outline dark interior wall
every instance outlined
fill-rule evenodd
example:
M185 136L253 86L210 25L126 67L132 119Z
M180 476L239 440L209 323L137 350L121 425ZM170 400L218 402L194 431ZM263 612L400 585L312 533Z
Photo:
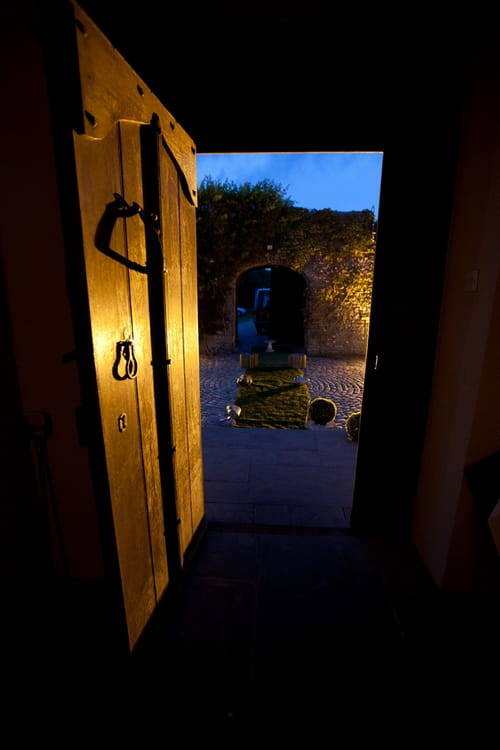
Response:
M450 590L498 585L498 555L492 543L481 492L469 485L468 468L471 464L482 467L483 461L500 449L497 415L499 411L498 388L492 388L493 381L498 383L497 361L490 347L492 334L498 352L498 338L495 334L498 297L499 260L497 237L499 233L500 171L500 62L497 43L493 43L490 31L471 32L470 57L463 111L459 163L454 190L454 202L448 249L430 407L416 499L412 536L419 550L425 550L426 562L435 580Z
M316 18L302 9L300 19L281 21L270 13L265 17L250 9L240 21L228 14L223 21L217 20L217 2L204 12L166 9L163 3L148 0L139 19L116 11L118 3L102 3L97 0L84 0L80 3L191 135L200 152L276 150L379 150L396 139L412 150L411 132L418 122L426 131L454 95L455 82L459 77L465 33L457 29L445 37L441 28L401 23L389 25L364 23L343 25L339 18Z
M16 515L9 514L9 523L2 524L2 548L11 548L17 531L16 524L22 519L26 533L14 545L17 558L25 544L29 549L22 564L41 575L41 566L28 564L38 552L30 543L34 532L43 531L43 548L40 553L46 573L54 570L78 576L102 577L103 568L95 505L90 501L93 489L87 450L78 433L76 416L81 405L81 390L76 365L73 323L66 287L65 259L49 109L45 68L32 14L17 5L2 30L4 35L0 47L0 70L8 111L0 122L0 134L2 171L0 211L2 270L5 280L5 308L2 312L6 340L5 392L8 396L8 416L4 434L12 434L13 440L8 451L2 451L2 466L6 491L1 493L2 511L11 506ZM50 530L53 553L48 555L47 534ZM46 419L48 431L41 430ZM66 538L62 542L61 527Z

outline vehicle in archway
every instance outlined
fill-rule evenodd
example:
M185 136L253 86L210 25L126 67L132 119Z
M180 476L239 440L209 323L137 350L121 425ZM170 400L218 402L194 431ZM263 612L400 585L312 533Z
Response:
M270 317L271 288L258 288L255 292L254 305L255 319L254 319L256 331L260 335L266 335L270 333L271 315Z

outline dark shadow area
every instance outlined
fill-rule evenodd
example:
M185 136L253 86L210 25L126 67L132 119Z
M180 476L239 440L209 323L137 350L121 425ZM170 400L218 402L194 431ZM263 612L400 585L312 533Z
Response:
M305 282L304 278L299 274L286 267L273 266L271 271L270 328L270 338L275 339L275 348L286 348L290 351L302 351L304 344Z
M243 274L237 285L237 311L244 311L241 322L237 314L237 343L240 351L251 352L263 352L268 350L268 342L272 341L272 350L284 352L304 352L305 308L306 282L302 276L289 268L277 266L254 268ZM253 326L248 325L250 317Z

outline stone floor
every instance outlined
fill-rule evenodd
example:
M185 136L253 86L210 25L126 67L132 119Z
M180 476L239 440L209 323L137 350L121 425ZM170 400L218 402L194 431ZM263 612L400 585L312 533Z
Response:
M474 721L474 744L485 744L480 733L497 720L500 614L497 595L438 591L408 537L352 532L348 524L349 495L356 450L341 428L323 431L238 429L213 423L203 425L207 517L195 539L180 581L168 589L133 654L116 653L116 638L106 640L106 607L65 586L40 600L40 609L10 623L3 662L4 714L33 724L34 716L71 718L72 733L96 717L120 727L139 719L143 730L151 719L170 728L177 722L186 727L241 724L241 739L247 739L248 729L272 730L295 741L297 728L306 730L309 746L325 742L325 731L346 730L355 739L360 726L385 743L390 726L398 745L410 742L418 728L427 728L426 741L435 734L436 720L445 721L447 730L465 717ZM202 384L211 386L210 400L203 398L205 417L216 416L233 390L239 360L235 356L223 362L202 363ZM346 379L323 364L323 387L347 396L343 412L359 402L359 379L351 392L341 384ZM489 745L498 727L484 734Z

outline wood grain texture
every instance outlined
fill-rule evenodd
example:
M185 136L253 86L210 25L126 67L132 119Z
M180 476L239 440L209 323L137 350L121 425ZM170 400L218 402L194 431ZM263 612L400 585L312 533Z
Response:
M110 497L114 537L130 650L135 646L170 582L169 554L178 547L181 568L186 551L204 515L197 307L195 197L195 149L189 137L90 21L77 9L76 28L85 133L73 133L85 269L92 347L104 447L107 489ZM156 272L148 251L147 200L156 193L158 197L160 225L159 242L164 269L160 268L163 304L152 304L150 278ZM141 131L152 122L158 123L157 171L148 163L141 145ZM137 377L117 377L116 362L123 369L126 363L119 356L119 342L130 341L137 364ZM167 355L166 362L154 362L154 337L164 337ZM158 385L163 377L154 367L164 368L164 384L168 395L168 408L158 406ZM152 315L159 315L165 319L152 325ZM127 212L118 211L117 196ZM166 418L171 421L166 430L160 421ZM173 482L164 479L172 473Z

